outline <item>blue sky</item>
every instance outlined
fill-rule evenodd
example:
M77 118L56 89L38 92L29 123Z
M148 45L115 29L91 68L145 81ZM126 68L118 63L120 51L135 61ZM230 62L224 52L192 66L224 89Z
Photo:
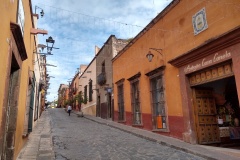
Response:
M77 70L82 63L88 65L95 55L94 51L96 46L101 48L110 35L115 35L117 38L126 39L135 37L149 22L169 4L173 0L95 0L32 0L33 12L35 12L35 5L43 9L45 14L43 18L39 18L37 27L48 31L48 35L39 35L39 43L44 45L46 40L50 35L55 41L54 47L58 47L61 49L53 49L52 54L54 55L47 56L47 63L55 65L58 67L47 67L48 73L51 76L56 77L50 79L50 86L48 90L47 100L52 101L57 98L57 94L60 84L68 84L68 79L73 78ZM41 10L37 8L36 12L39 14Z

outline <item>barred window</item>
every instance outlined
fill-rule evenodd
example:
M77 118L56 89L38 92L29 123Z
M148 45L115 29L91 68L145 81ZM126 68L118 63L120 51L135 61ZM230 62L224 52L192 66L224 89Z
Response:
M89 83L89 102L93 101L92 100L92 93L93 95L92 86L92 80L90 78Z
M105 73L105 62L103 62L102 65L102 73Z
M124 121L125 119L125 115L124 100L124 83L123 85L124 79L119 80L117 83L116 81L117 86L118 102L117 101L118 105L118 120L120 121Z
M167 121L166 108L165 95L164 80L163 78L165 66L160 66L160 67L145 74L149 77L150 83L151 88L150 88L152 100L152 113L153 125L153 129L161 129L166 130L167 128Z
M140 98L139 93L140 95L139 84L139 78L141 75L140 71L139 73L136 74L128 79L130 81L131 89L131 99L132 115L132 120L134 121L132 121L134 125L138 125L142 124L142 118L140 104Z
M88 99L87 98L87 85L85 85L84 88L84 100Z
M123 88L123 84L122 84L118 86L118 102L119 116L119 120L122 121L125 119L124 114L125 110L124 112L124 98L123 93L124 95Z
M166 121L165 104L165 97L164 93L163 80L161 75L160 75L156 77L151 79L151 85L152 103L153 117L155 121L155 129L162 129L166 128Z

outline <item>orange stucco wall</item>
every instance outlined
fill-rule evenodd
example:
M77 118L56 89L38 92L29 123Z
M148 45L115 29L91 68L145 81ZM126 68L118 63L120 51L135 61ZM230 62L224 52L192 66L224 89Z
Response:
M8 66L7 65L9 57L8 51L9 47L7 40L10 36L11 34L10 25L10 21L16 21L16 13L15 16L12 12L9 15L9 10L13 10L16 11L17 7L16 5L12 5L8 0L8 2L4 2L4 3L0 5L0 17L1 21L0 30L1 31L0 38L0 46L1 50L0 61L0 71L1 75L0 86L0 121L2 121L2 109L4 97L5 83L5 78L3 77L6 77L7 71ZM7 12L8 14L6 14ZM0 124L1 126L1 122Z
M183 116L182 109L181 93L180 89L178 69L167 63L170 60L191 50L202 44L206 41L212 38L222 34L240 25L239 7L240 1L236 0L228 0L230 1L222 0L217 1L201 0L182 0L174 7L156 23L153 27L148 30L134 43L117 58L113 60L113 82L115 83L120 79L125 78L124 85L124 103L126 112L131 112L130 84L127 79L141 71L140 84L140 97L142 113L151 113L150 90L149 78L144 74L161 66L164 62L166 66L164 74L167 112L168 116L175 116L179 117ZM206 30L195 36L193 32L192 16L202 9L205 7L208 26ZM149 51L149 48L153 48L162 49L162 57L158 52L151 50L154 55L152 62L148 62L146 55ZM117 100L117 85L114 85L114 110L118 111Z
M24 38L25 46L28 57L28 59L24 61L22 65L21 80L21 84L19 90L19 100L18 111L17 126L15 136L15 157L16 157L22 148L26 140L21 137L22 133L23 133L26 108L27 101L28 82L28 78L29 76L28 69L33 72L34 68L33 64L34 56L33 51L35 47L35 43L34 36L30 34L30 29L33 28L32 23L30 6L29 1L23 1L23 3L25 14L25 21L24 34Z
M3 123L4 122L3 117L4 111L5 109L3 104L6 97L5 96L5 91L6 79L9 68L8 64L10 59L9 50L10 48L8 43L10 39L11 34L10 25L10 21L15 22L16 20L16 11L15 14L13 12L9 12L9 10L14 11L18 10L17 9L17 4L12 4L8 1L4 1L6 2L0 2L2 3L0 6L0 17L1 21L0 30L1 31L0 38L0 46L1 50L0 59L0 74L1 72L0 86L0 128L4 128L5 127ZM3 136L4 132L3 134L2 131L0 136ZM2 137L0 137L0 138L4 138Z
M15 143L14 160L20 151L24 144L26 139L22 138L24 123L25 114L26 106L26 99L28 83L28 69L33 70L33 66L32 62L33 58L34 36L30 34L30 28L33 28L32 23L30 5L31 1L27 1L23 0L23 4L25 15L24 40L26 50L28 58L27 60L23 61L21 68L20 77L19 96L18 105L18 109L17 122L15 136ZM2 121L2 110L4 98L5 90L5 79L7 72L9 68L8 64L9 56L8 49L9 51L9 45L7 41L11 34L10 26L10 22L17 23L17 11L18 1L2 1L0 7L0 17L1 21L0 30L1 31L0 38L0 46L1 50L0 61L0 71L1 75L0 86L0 120Z

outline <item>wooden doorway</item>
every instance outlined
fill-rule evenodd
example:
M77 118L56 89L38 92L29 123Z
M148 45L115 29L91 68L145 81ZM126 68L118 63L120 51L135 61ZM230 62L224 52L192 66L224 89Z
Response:
M14 155L15 140L15 136L18 112L18 103L19 95L20 75L20 67L14 54L12 54L12 58L11 65L10 73L8 78L9 82L8 87L7 105L4 112L5 112L4 123L5 121L4 131L5 131L4 135L3 144L2 158L1 156L0 159L13 159Z
M216 109L215 100L212 93L212 89L201 88L193 88L193 92L194 106L195 119L197 135L198 143L201 144L208 144L219 143L220 139L219 130L217 122L217 114Z

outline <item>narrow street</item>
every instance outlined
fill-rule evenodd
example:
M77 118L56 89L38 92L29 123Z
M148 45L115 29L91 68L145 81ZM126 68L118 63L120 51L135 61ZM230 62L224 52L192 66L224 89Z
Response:
M154 160L202 160L203 158L171 148L133 135L114 128L91 121L85 118L79 118L73 112L70 117L63 109L48 109L51 116L51 121L53 142L53 146L56 160L78 160L82 159L97 160L106 160L110 159L115 160L128 160L126 159L147 160L151 159Z

